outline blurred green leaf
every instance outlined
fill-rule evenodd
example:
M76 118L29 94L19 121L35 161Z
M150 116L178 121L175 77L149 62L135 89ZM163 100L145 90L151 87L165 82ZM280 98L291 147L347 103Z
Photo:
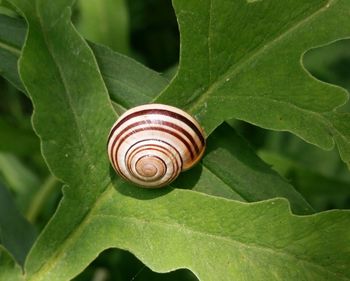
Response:
M335 151L323 151L316 148L287 133L274 133L270 132L265 138L265 144L259 153L261 157L282 175L291 181L291 182L311 204L317 211L322 211L328 209L350 208L350 173L346 166L341 160Z
M306 67L314 76L323 81L334 84L339 85L345 88L349 91L350 89L350 42L349 38L344 40L340 40L319 48L312 49L305 53L303 59Z
M39 215L44 216L44 225L46 224L54 212L57 206L57 202L61 197L60 190L61 184L57 181L55 177L50 175L45 180L42 184L37 192L31 196L31 200L29 205L27 209L26 215L27 219L31 222L36 222L39 216Z
M132 54L137 60L158 71L163 72L171 66L178 63L179 55L179 34L176 16L175 15L171 0L126 0L128 4L128 9L130 12L130 34L133 53Z
M288 133L273 132L269 132L267 136L265 137L263 149L268 150L281 155L291 160L292 162L297 163L303 168L327 177L334 177L350 183L350 173L346 165L341 160L338 153L335 150L331 151L324 151L304 142L298 138Z
M16 86L19 90L24 91L21 81L18 75L17 68L17 64L18 58L20 54L20 48L23 44L26 31L24 22L17 19L6 16L0 14L0 55L1 59L0 70L0 74Z
M13 193L17 207L26 218L32 223L37 222L36 226L40 229L43 228L42 223L46 224L49 219L52 215L55 209L57 204L56 202L60 196L59 182L52 176L48 175L46 179L42 179L25 165L20 160L20 159L10 154L0 153L0 178L5 182L7 186ZM37 221L40 215L40 222Z
M181 41L181 49L179 70L174 80L155 101L181 107L196 116L209 134L224 120L234 118L246 121L265 128L283 131L290 131L303 139L324 149L330 149L337 143L342 158L346 163L350 163L350 115L336 112L336 108L346 103L348 96L344 90L318 81L309 76L300 62L304 52L312 47L321 45L337 39L350 36L350 20L349 13L350 5L348 0L331 1L317 0L297 2L292 0L276 2L271 0L263 1L205 1L173 0L180 27Z
M13 256L18 263L23 266L25 258L31 246L34 241L36 234L34 229L32 225L27 222L16 208L15 204L13 202L10 194L3 184L0 181L0 244L6 248Z
M78 0L79 19L77 27L81 34L90 41L108 46L114 50L125 54L129 53L129 23L127 7L124 0Z
M330 209L350 209L350 183L342 180L336 177L328 177L312 171L312 170L302 166L300 163L294 162L286 157L279 154L274 153L270 151L262 150L259 154L266 162L271 164L274 168L291 181L291 182L297 189L317 211L324 211Z
M0 117L0 152L12 152L18 155L27 155L36 153L40 153L40 149L39 140L32 130L33 129L20 128L15 126L6 120Z
M0 280L13 281L24 281L24 278L22 274L21 268L15 261L8 251L0 245Z
M8 187L16 196L16 204L24 215L27 212L31 201L34 195L40 187L40 180L37 175L25 166L21 162L18 158L13 155L4 153L0 153L0 175L6 183Z

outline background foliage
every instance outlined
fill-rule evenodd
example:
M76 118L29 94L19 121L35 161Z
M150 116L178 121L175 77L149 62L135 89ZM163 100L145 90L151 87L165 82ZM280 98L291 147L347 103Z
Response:
M305 229L311 224L321 229L303 242L313 258L323 264L323 270L307 269L304 274L321 274L317 280L349 280L349 274L342 266L350 263L349 255L337 256L339 251L348 252L349 234L345 224L349 222L349 213L335 211L311 217L307 220L289 215L285 201L269 201L251 206L238 203L229 204L220 213L220 206L226 206L226 200L207 197L201 193L247 202L253 202L278 197L287 197L295 214L306 214L334 209L348 209L350 205L350 177L348 169L341 160L337 151L324 151L303 141L290 133L273 132L236 120L229 120L212 133L208 140L208 152L201 164L183 175L174 183L174 187L195 190L194 194L183 190L152 194L125 186L117 180L105 184L120 193L106 196L99 207L101 224L97 220L91 228L83 229L86 242L82 249L73 245L72 255L48 275L36 275L43 259L51 256L50 249L61 243L59 227L69 220L73 233L89 204L76 206L75 198L82 196L93 202L97 195L86 191L88 184L94 190L103 188L104 175L109 179L108 163L97 173L90 173L81 185L78 177L94 170L93 164L99 161L99 148L105 145L103 137L97 145L93 136L101 131L85 129L111 123L116 115L108 103L107 89L117 113L135 105L152 101L169 84L177 70L180 41L176 17L170 1L151 0L143 1L80 1L73 8L73 22L78 30L89 42L92 54L71 29L68 33L59 29L67 23L57 24L44 3L41 12L48 30L54 29L47 34L52 45L47 52L42 48L41 31L31 14L36 12L16 1L33 27L19 78L16 66L27 27L8 3L2 3L0 22L0 72L5 79L0 79L0 208L0 243L0 280L21 280L20 267L37 234L41 232L52 216L62 197L62 183L57 177L73 186L81 186L73 193L67 185L64 190L66 197L59 208L68 208L62 216L56 212L57 227L53 221L51 228L57 231L52 235L49 228L31 253L26 268L28 276L34 280L45 280L53 274L52 280L68 279L78 274L75 280L198 280L189 270L182 269L167 273L155 273L127 251L112 249L105 250L97 257L98 251L89 246L93 240L103 249L118 245L122 248L131 250L151 268L162 272L181 267L190 267L200 277L218 276L219 272L231 280L224 267L210 270L205 262L201 265L193 265L177 251L186 243L180 239L186 238L202 258L212 256L211 248L197 243L202 240L194 234L174 236L173 241L165 235L174 232L170 229L163 230L131 223L127 226L141 233L133 239L140 239L142 232L148 233L139 244L126 240L132 233L120 231L125 225L106 219L111 213L126 217L136 214L138 219L147 220L143 212L159 223L179 222L189 228L226 236L233 235L244 241L260 241L254 235L264 229L263 243L275 245L269 236L283 237L285 244L298 237L296 230L305 221ZM350 89L350 40L341 40L305 53L303 61L307 70L320 80ZM270 255L257 250L259 260L254 260L253 273L256 279L266 278L264 269L258 271L259 262L275 262L276 274L294 280L290 271L296 271L297 267L283 268L281 264L275 261L277 253ZM181 95L174 100L174 92L186 93L181 87L195 87L194 81L185 81L181 78L165 91L160 100L181 104ZM50 57L50 53L59 56L61 50L82 46L72 57L89 60L94 56L101 72L103 82L94 64L89 70L63 54L59 59ZM47 76L52 74L52 80L56 80L57 66L72 79L66 83L47 83ZM207 245L211 243L219 250L218 257L231 254L241 248L231 245L227 252L222 244L209 239ZM37 113L33 120L37 132L42 138L42 149L46 159L42 156L39 139L33 130L30 118L33 111L32 102L22 92L29 92ZM166 213L177 208L171 204L181 197L185 211L173 217ZM165 248L182 262L168 263L165 257L155 257L156 253L163 253ZM74 119L74 113L67 111L66 116L52 113L61 111L68 103L73 105L81 119ZM219 232L215 227L217 218L231 210L234 215L227 214L228 225L222 224ZM81 258L82 264L65 272L60 271L67 262ZM57 125L56 129L66 130L58 139L55 130L48 130L47 120ZM76 139L89 148L89 157L76 148ZM329 255L338 268L327 270L328 266L323 259ZM317 87L340 94L340 90L318 82ZM111 50L131 56L157 72L153 71ZM96 106L105 113L90 119L90 112ZM322 230L322 226L331 224L334 228L329 238ZM181 45L196 46L185 34ZM83 74L86 85L75 84L74 80ZM236 230L237 226L253 220L252 228L242 225L243 231ZM101 243L96 235L101 232L110 243ZM265 213L266 221L254 217L255 213ZM330 244L322 247L312 242L325 240ZM60 165L60 158L66 158L71 167ZM254 280L246 272L239 280ZM80 96L73 96L75 92L88 93L85 99ZM55 33L67 34L68 38L54 37ZM89 159L85 167L76 159ZM187 9L180 0L177 10ZM201 213L203 206L210 214L206 217ZM25 64L35 57L37 65ZM67 96L60 99L57 93L68 92ZM158 216L157 212L166 214L167 221ZM57 142L61 144L60 153L53 153L57 148ZM152 252L143 254L153 247L160 247ZM96 257L94 261L81 273L79 272ZM235 269L232 274L238 276L240 269ZM65 128L75 120L75 127ZM17 238L12 233L27 234ZM150 240L160 235L158 243ZM242 250L247 258L252 252ZM205 207L216 203L214 210ZM114 241L119 234L123 242ZM46 160L56 177L48 170ZM340 110L348 113L348 105ZM208 271L207 276L201 271L201 267ZM203 225L196 220L204 217ZM204 75L204 71L198 68L199 75ZM323 143L307 137L308 141ZM212 18L219 23L222 17ZM109 49L93 43L105 44ZM114 229L116 235L108 235ZM69 172L75 166L74 173Z

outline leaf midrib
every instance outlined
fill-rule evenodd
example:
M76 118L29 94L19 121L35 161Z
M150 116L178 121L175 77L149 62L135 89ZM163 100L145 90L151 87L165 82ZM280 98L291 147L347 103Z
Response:
M231 67L224 73L217 78L211 85L210 84L205 92L196 99L193 100L192 104L186 109L190 112L195 114L201 106L215 90L225 83L227 79L231 79L232 76L237 73L241 70L248 64L256 58L260 56L264 52L272 48L281 40L296 30L301 26L310 21L318 15L331 7L337 0L329 0L325 5L318 10L311 14L288 29L266 44L264 44L251 53L250 56L245 58L244 60L244 56L241 61L235 64ZM197 91L201 91L201 89L197 89ZM211 16L211 9L210 14Z

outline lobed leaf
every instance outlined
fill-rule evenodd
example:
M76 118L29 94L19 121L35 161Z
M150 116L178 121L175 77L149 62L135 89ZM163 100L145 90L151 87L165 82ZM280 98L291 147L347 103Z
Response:
M269 129L292 132L303 139L324 149L330 150L336 142L343 161L350 164L349 114L339 114L336 109L347 102L348 96L344 90L315 80L306 72L301 62L302 57L307 49L325 44L340 38L349 37L350 12L350 4L348 0L275 1L271 0L257 1L228 1L207 0L199 2L192 0L173 0L179 23L181 38L181 49L179 70L175 78L167 89L155 101L163 103L167 103L184 108L196 116L209 134L224 120L235 118Z

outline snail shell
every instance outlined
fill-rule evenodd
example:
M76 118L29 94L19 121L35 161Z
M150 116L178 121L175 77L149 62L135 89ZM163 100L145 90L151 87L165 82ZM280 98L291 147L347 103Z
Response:
M115 123L110 132L108 140L108 154L112 165L116 172L125 179L143 187L158 188L169 184L178 176L180 172L189 169L199 161L205 150L205 140L203 131L197 121L187 113L177 108L171 106L160 104L149 104L133 108L125 112Z

